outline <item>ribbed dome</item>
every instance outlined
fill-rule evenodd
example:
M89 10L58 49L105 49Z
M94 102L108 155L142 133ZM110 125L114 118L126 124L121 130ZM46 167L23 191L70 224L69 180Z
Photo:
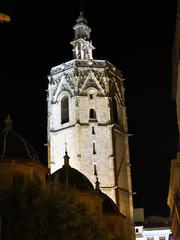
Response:
M5 121L6 122L6 126L0 134L0 151L1 159L2 161L5 157L7 159L8 157L18 159L24 159L32 161L39 161L37 154L33 147L18 134L13 130L12 129L12 121L9 116L8 117Z
M52 174L49 179L49 182L51 182L55 184L66 184L71 187L74 187L79 190L84 191L92 191L94 190L93 186L86 176L77 170L73 168L68 165L64 165L63 167Z

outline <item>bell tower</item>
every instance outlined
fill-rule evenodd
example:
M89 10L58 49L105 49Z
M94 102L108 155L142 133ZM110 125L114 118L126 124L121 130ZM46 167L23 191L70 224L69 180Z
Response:
M131 184L131 175L129 155L128 136L128 131L123 81L124 81L121 71L109 62L105 60L94 60L92 52L94 48L90 39L90 34L91 30L82 12L81 12L73 28L75 32L74 40L71 43L73 47L73 60L67 62L51 68L48 78L49 79L47 100L48 104L48 124L47 128L48 138L48 163L52 173L63 166L64 146L67 142L68 151L71 161L71 166L82 172L94 185L95 181L96 169L98 172L98 178L101 190L109 196L117 205L120 209L121 213L125 215L127 220L125 228L127 239L134 239L132 191Z

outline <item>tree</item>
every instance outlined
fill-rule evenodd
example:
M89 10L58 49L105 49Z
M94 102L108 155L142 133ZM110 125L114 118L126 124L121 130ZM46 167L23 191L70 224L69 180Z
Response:
M74 240L78 239L89 240L101 240L105 239L104 232L97 223L93 220L93 217L88 215L86 207L78 202L77 197L77 190L64 186L57 187L49 185L45 191L40 191L34 186L30 186L25 188L13 189L8 194L1 203L2 222L3 236L3 240L51 240Z

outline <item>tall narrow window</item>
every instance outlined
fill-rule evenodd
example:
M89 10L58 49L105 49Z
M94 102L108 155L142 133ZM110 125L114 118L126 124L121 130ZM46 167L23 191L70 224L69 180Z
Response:
M93 100L93 94L91 92L89 96L91 100L92 98Z
M96 154L95 145L94 141L93 144L93 154Z
M68 122L69 122L69 104L68 97L66 96L64 96L61 101L61 122L62 124Z
M90 119L95 119L96 117L96 113L94 109L90 109L89 116Z
M92 130L92 134L95 135L95 130L93 125Z

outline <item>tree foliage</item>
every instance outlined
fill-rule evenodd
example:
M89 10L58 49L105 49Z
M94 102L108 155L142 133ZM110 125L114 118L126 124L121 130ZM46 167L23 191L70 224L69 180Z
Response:
M45 191L41 191L35 186L32 185L25 188L16 189L12 189L1 203L2 227L3 240L14 240L18 239L25 240L74 240L78 239L89 240L101 240L105 239L103 232L99 226L87 212L86 207L78 202L76 197L77 191L64 186L59 187L49 186Z

